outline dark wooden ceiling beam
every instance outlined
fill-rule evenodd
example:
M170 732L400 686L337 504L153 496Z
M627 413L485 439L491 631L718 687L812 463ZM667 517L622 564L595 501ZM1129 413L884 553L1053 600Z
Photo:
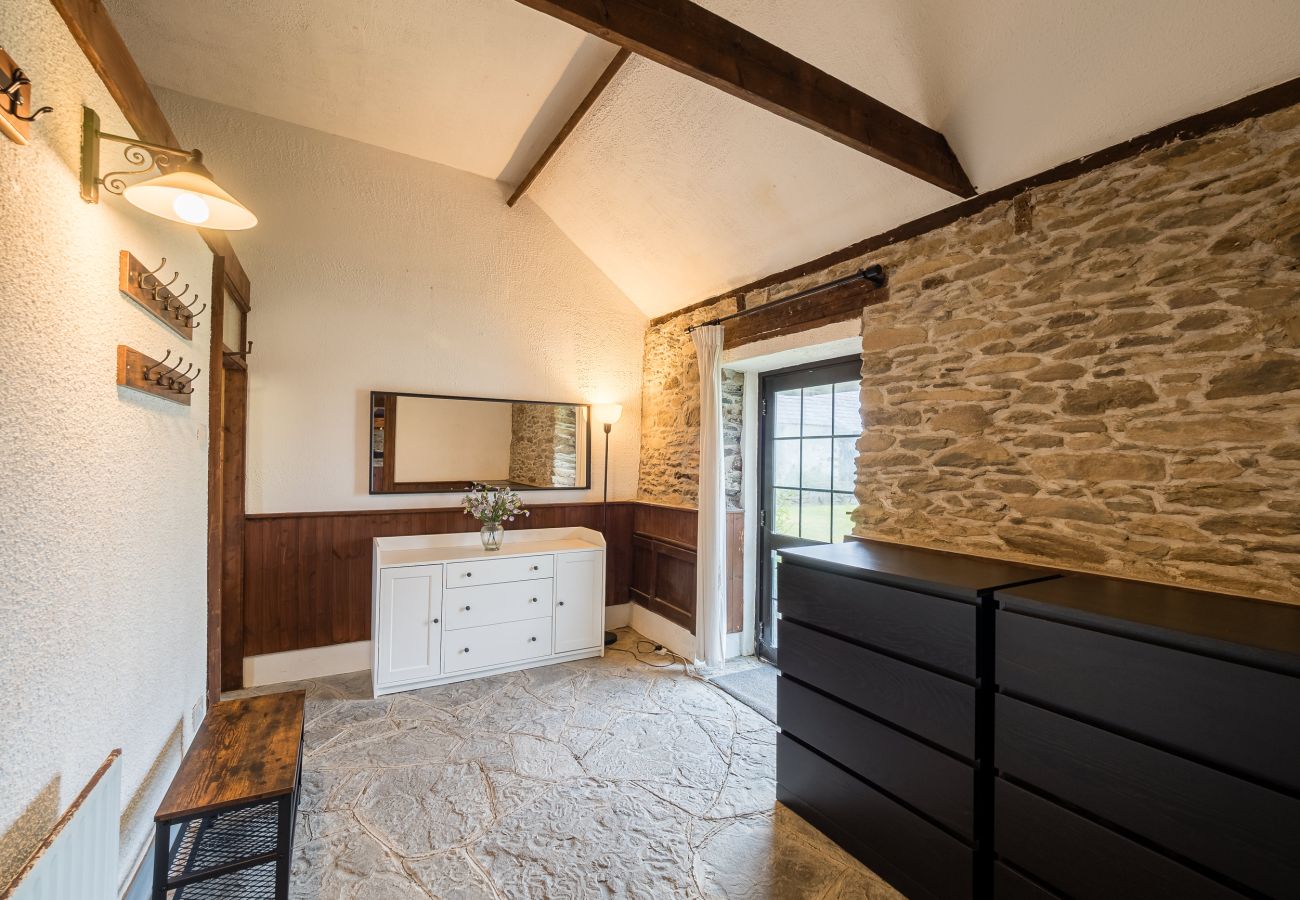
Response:
M621 47L597 81L523 179L516 188L508 200L508 206L513 207L538 177L565 141L576 128L621 68L631 55L630 51Z
M943 135L689 0L517 0L528 6L813 130L961 197L972 197L976 192Z

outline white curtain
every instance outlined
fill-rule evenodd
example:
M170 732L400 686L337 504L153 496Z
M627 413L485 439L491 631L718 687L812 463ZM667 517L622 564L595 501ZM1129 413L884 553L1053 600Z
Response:
M696 656L710 666L718 666L724 662L726 621L725 558L725 494L723 472L721 389L721 360L723 348L723 328L720 324L694 328L692 338L696 349L700 376L700 460L696 557Z

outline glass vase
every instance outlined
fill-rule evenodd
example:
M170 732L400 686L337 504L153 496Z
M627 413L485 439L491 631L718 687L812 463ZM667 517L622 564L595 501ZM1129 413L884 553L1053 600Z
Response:
M505 530L503 525L498 522L490 522L482 525L480 532L481 539L484 550L489 551L496 551L500 549L502 544Z

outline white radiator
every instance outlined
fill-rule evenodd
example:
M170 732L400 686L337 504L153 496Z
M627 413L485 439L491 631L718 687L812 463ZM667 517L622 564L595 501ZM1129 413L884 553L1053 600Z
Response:
M20 871L14 880L0 895L0 900L115 900L119 850L120 750L114 750Z

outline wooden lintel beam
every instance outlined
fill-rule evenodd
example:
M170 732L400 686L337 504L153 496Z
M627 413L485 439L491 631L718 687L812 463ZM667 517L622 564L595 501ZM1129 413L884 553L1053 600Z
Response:
M517 0L524 4L813 130L961 197L972 197L976 192L943 135L748 31L689 0Z
M589 111L623 65L631 55L630 51L621 47L599 78L514 191L506 203L512 208L538 177L565 141Z

